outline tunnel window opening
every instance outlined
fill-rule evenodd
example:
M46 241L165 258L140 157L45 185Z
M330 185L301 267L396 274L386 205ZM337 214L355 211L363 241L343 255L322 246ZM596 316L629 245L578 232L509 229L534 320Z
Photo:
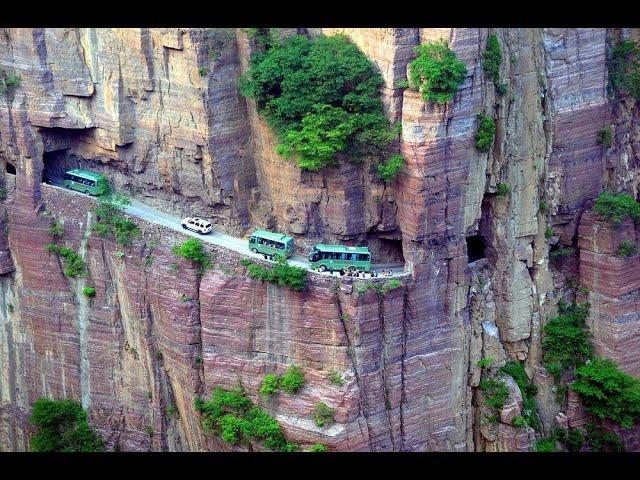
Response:
M467 237L466 236L468 260L468 263L472 263L481 259L486 258L486 244L484 238L480 235L475 235Z
M6 164L6 172L10 174L16 175L16 170L15 166L7 161Z

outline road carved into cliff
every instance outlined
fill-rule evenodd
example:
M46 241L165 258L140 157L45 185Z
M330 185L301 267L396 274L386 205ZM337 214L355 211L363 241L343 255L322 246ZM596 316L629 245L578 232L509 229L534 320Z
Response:
M161 212L137 200L132 199L131 204L126 208L125 213L151 223L158 224L183 234L197 238L205 242L216 245L249 257L264 259L263 255L255 254L248 249L248 237L242 238L230 236L215 229L207 235L201 235L181 227L181 219L165 212ZM407 273L403 264L372 264L373 269L377 271L384 269L392 272L391 277L396 277ZM307 259L300 255L295 255L288 259L290 265L306 269L318 275L331 276L330 272L322 273L310 269ZM70 194L88 196L85 194L64 188L62 185L46 184L50 187L58 189ZM336 271L334 276L339 275Z

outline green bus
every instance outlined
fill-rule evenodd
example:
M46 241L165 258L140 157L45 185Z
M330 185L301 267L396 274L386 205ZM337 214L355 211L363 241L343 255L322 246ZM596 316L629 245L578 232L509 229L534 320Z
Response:
M101 195L107 193L108 189L108 183L105 176L91 171L80 169L73 169L65 172L64 179L64 187L70 189L78 191L95 196Z
M338 245L315 244L309 255L310 268L322 271L347 271L352 274L358 271L367 272L371 272L371 254L368 247L354 247Z
M262 253L270 256L275 260L282 258L289 258L294 252L294 240L293 238L280 233L271 232L264 230L255 230L252 234L249 240L249 249L254 253Z

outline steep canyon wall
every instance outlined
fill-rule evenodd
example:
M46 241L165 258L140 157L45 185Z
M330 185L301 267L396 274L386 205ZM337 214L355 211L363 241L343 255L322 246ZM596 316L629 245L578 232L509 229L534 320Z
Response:
M281 423L288 438L304 445L323 443L333 450L527 451L537 438L532 428L510 425L523 403L518 386L510 383L509 406L495 426L484 423L478 360L492 356L496 368L510 360L522 360L537 386L542 433L549 432L563 407L555 403L550 377L541 366L541 330L561 299L591 302L590 325L598 352L617 361L625 371L640 376L638 255L624 260L614 255L620 235L637 241L638 229L630 222L616 231L589 212L594 198L606 187L638 195L638 107L632 97L613 98L608 87L607 52L613 37L638 37L636 30L435 28L377 29L280 29L280 36L345 33L379 68L384 79L383 102L389 120L403 124L397 147L407 161L396 183L379 181L373 160L307 173L275 154L276 137L257 112L255 103L237 93L237 81L258 45L241 29L6 29L0 32L0 67L20 75L22 84L0 99L0 186L6 193L0 223L0 449L27 450L30 406L39 396L78 398L109 446L127 450L230 450L229 446L203 433L192 401L216 387L239 384ZM212 219L216 228L240 236L256 226L277 229L293 235L301 248L317 242L368 243L378 259L406 262L403 286L384 295L372 290L359 294L350 280L314 276L302 293L249 279L234 253L216 248L214 266L201 277L189 262L180 262L170 250L180 234L137 220L144 234L128 249L90 233L92 201L40 184L74 165L106 172L118 190L177 215L197 213ZM452 102L442 105L424 102L417 92L400 87L416 44L444 37L469 71ZM45 251L51 218L65 223L64 243L82 253L90 278L72 281L63 275L58 257ZM299 395L265 400L257 393L265 373L281 373L292 363L302 366L308 383ZM489 33L497 34L502 50L500 77L507 90L501 96L483 70L482 56ZM496 138L489 153L475 149L476 116L481 112L496 118ZM336 424L319 429L311 417L319 400L336 409ZM486 258L469 263L467 237L482 236ZM597 143L598 130L612 124L614 142L608 149ZM575 246L575 254L554 263L548 252L559 246ZM333 370L343 373L344 386L332 385L326 377ZM630 430L622 435L628 448L637 446L639 435ZM89 301L81 292L89 281L98 293ZM570 277L589 290L587 295L567 286ZM510 195L499 195L500 183L509 185ZM7 163L16 169L16 177L5 175ZM556 235L544 238L549 225Z

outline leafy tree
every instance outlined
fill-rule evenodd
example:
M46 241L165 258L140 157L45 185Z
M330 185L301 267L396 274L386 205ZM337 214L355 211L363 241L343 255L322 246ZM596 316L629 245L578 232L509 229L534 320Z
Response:
M442 40L426 43L415 48L419 56L410 63L410 84L412 88L420 90L425 101L434 101L440 103L451 101L460 84L464 81L467 71L465 64L458 59L456 55L448 46L446 40Z
M579 393L583 404L588 412L601 419L608 418L619 423L623 428L631 427L636 421L640 420L640 380L633 377L621 371L613 361L595 357L586 365L579 367L576 371L576 380L572 383L571 389Z
M366 156L385 157L392 142L396 136L383 112L379 93L384 80L369 59L344 35L322 36L311 39L298 34L279 43L269 35L269 40L264 44L265 50L252 56L250 68L239 80L239 89L243 95L255 99L258 109L279 136L277 152L286 157L296 157L299 166L305 170L317 171L338 164L340 154L355 162ZM264 29L250 29L249 35L266 36Z
M310 449L311 452L326 452L327 450L327 449L326 445L322 444L314 444Z
M593 355L593 349L586 321L589 314L589 304L567 306L560 304L559 315L551 319L543 328L544 335L542 345L545 352L543 356L543 363L546 369L558 379L561 377L563 371L570 368L575 368L581 365Z
M68 399L56 401L44 398L40 398L34 403L30 422L37 427L37 431L30 441L30 449L35 452L94 452L104 450L102 439L89 426L86 413L78 402Z

